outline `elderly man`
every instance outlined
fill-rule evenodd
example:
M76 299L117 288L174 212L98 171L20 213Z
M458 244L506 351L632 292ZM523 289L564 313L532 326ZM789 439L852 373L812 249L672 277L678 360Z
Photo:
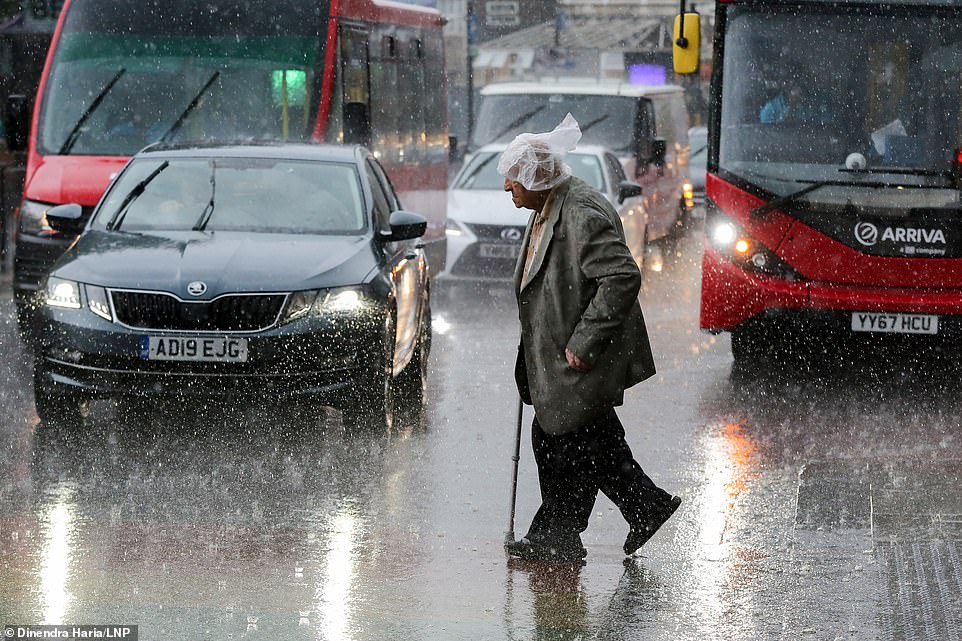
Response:
M614 407L623 404L623 390L653 375L655 369L639 301L640 274L626 243L618 214L602 195L572 174L562 160L582 136L577 123L570 113L554 131L542 134L521 134L505 149L498 168L516 207L532 210L515 275L522 334L515 374L522 401L535 407L532 440L543 500L524 539L505 544L508 555L523 559L579 563L587 555L579 534L585 530L599 489L617 505L630 527L623 552L633 555L680 506L681 499L657 487L634 459Z

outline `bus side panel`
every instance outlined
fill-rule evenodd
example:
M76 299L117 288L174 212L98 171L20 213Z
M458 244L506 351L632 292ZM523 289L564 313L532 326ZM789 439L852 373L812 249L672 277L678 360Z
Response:
M809 306L809 296L808 285L803 282L792 282L776 278L754 275L742 269L723 256L711 245L710 240L706 239L702 265L700 329L712 331L730 330L768 309L803 309Z
M87 207L96 205L113 176L122 169L127 160L123 157L86 157L82 159L70 156L38 156L34 165L34 170L30 184L29 198L46 203L75 203Z
M955 258L917 257L908 258L872 256L852 248L800 222L795 223L779 250L779 254L809 280L835 283L843 286L941 288L962 288L962 259Z
M335 87L335 79L340 77L340 71L334 69L340 63L338 53L338 20L333 18L329 22L323 69L328 70L325 74L322 82L321 97L318 109L318 117L312 135L314 142L323 142L328 131L328 125L331 115L331 108ZM337 6L337 1L332 2L332 13Z
M42 159L37 150L37 133L39 129L40 114L43 109L42 103L48 78L66 17L72 3L71 0L65 0L52 36L43 71L39 80L37 93L34 102L34 108L31 118L30 136L28 140L26 170L23 195L25 199L34 197L31 193L32 176L37 170Z

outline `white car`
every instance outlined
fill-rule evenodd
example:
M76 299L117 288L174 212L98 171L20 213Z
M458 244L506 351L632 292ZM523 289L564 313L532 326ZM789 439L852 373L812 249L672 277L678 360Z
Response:
M504 179L497 171L498 160L505 147L504 143L484 146L469 157L454 179L448 193L447 244L446 269L438 276L443 281L511 281L530 211L516 209L509 194L504 191ZM620 213L629 247L640 268L645 269L647 241L647 214L638 184L627 180L621 164L616 156L604 147L583 145L568 153L565 160L574 174L602 192Z

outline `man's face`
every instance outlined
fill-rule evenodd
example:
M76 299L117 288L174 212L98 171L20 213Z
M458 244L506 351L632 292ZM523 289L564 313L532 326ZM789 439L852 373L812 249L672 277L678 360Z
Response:
M538 210L543 203L543 193L526 189L522 184L518 182L506 177L504 183L504 191L511 193L512 200L516 208L524 208L534 210Z

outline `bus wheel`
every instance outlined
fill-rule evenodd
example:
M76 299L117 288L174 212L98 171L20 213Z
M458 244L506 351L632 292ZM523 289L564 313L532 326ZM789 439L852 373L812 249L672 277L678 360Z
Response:
M765 347L765 337L761 333L745 327L738 327L731 332L731 348L735 366L741 368L767 364L767 351Z
M771 332L749 327L738 327L731 332L731 348L735 366L742 369L748 367L769 368L775 366L787 365L786 359L789 355L785 343Z

